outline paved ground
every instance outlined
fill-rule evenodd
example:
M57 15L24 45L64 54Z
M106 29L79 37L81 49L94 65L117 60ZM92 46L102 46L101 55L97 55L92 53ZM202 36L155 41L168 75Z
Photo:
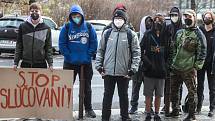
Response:
M204 106L202 110L202 113L201 114L196 116L197 117L197 121L215 121L215 116L214 118L210 118L207 116L208 112L208 107L206 106ZM142 108L139 108L138 113L133 115L130 115L132 119L132 121L144 121L145 117L144 110L146 109ZM163 115L161 113L162 121L183 121L183 120L186 116L188 114L182 114L180 117L180 118L175 119L171 118L167 118ZM91 119L93 118L88 118L84 117L84 119L79 121L101 121L101 110L95 110L96 114L97 114L97 118ZM120 121L119 110L120 109L113 109L112 112L111 121ZM78 120L78 112L76 111L72 114L74 114L74 120ZM153 121L153 119L151 120Z

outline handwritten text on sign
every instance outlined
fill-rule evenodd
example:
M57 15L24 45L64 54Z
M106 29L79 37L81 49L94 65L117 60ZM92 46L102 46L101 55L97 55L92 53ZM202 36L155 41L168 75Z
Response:
M16 72L11 69L0 69L0 79L1 83L0 88L0 112L5 111L9 113L14 112L20 111L17 116L23 116L32 117L32 113L34 117L53 118L68 119L67 116L64 117L60 116L58 117L56 116L62 113L69 112L70 118L72 114L72 71L58 70L53 71L55 72L50 72L50 70L44 69L18 69ZM49 109L50 115L46 115L40 114L45 112L46 114ZM28 112L32 112L31 115L25 115L26 111ZM7 114L3 117L8 116Z

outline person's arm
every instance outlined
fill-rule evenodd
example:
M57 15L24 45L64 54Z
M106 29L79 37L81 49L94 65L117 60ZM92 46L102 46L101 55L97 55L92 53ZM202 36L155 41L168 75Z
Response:
M132 54L131 52L132 57L131 66L130 70L134 72L135 74L138 70L139 65L141 58L141 52L138 38L135 32L132 31L133 36L132 39L131 48Z
M69 40L68 35L68 31L70 30L66 30L66 24L62 27L59 37L59 49L61 53L61 54L65 56L65 55L69 55L70 53L70 51L68 47L68 38Z
M47 37L45 41L45 58L50 68L51 67L52 69L53 65L53 53L52 44L51 29L49 28L47 33Z
M91 28L91 29L89 33L89 45L88 54L90 54L91 58L96 52L98 44L97 35L95 30L90 24Z
M107 31L106 29L102 35L99 46L97 50L96 59L96 67L95 68L101 73L100 71L104 70L103 69L103 64L105 52L106 47L104 46L106 46L105 43L105 35Z
M198 29L199 31L198 38L198 42L196 54L196 60L194 66L196 70L199 70L203 68L201 67L203 67L206 56L207 49L206 38L205 36L200 29Z
M17 39L15 52L14 61L14 66L16 66L17 67L19 62L22 58L23 48L23 42L22 38L23 40L22 35L22 23L19 27L18 31L18 35Z

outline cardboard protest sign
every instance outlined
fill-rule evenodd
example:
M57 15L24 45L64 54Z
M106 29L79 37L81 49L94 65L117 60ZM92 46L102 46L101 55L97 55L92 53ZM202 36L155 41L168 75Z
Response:
M72 90L73 71L69 70L55 70L52 72L47 69L27 69L22 68L15 71L9 68L0 68L0 118L26 118L35 117L45 119L63 119L72 120L73 117L72 112L72 103L73 105L72 98Z

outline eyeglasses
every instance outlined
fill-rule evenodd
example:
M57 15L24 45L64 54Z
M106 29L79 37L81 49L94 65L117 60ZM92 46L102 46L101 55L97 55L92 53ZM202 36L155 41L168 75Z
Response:
M177 14L170 14L171 17L177 17L179 15Z

